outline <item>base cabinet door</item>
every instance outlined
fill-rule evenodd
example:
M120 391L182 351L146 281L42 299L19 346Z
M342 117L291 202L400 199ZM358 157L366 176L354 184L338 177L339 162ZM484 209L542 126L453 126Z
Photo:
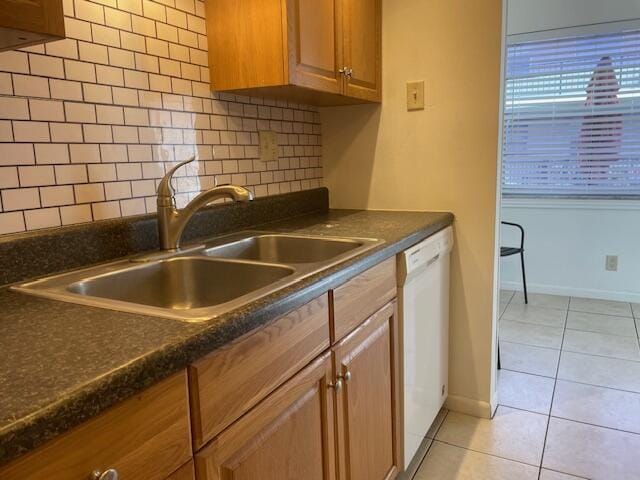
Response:
M332 379L331 353L327 353L304 369L213 440L196 455L196 476L198 480L335 480L335 445L333 392L330 387Z
M342 387L336 389L336 407L338 450L338 475L341 480L381 480L394 478L399 470L401 458L399 370L396 304L392 302L381 309L333 348L336 376Z

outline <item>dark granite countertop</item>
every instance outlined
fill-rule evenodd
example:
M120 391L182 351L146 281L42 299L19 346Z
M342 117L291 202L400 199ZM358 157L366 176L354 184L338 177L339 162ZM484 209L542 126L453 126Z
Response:
M335 236L367 237L383 239L385 243L361 255L298 282L271 295L210 321L196 324L100 309L28 296L1 288L0 296L0 465L9 461L185 367L195 360L251 330L296 308L383 260L392 256L452 223L454 217L448 213L331 210L324 213L314 213L259 226L263 230Z

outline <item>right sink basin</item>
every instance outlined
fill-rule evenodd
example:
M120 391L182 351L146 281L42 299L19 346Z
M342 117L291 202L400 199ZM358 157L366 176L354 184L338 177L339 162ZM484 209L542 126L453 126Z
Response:
M305 264L325 262L362 247L366 242L356 239L346 239L298 236L278 234L264 234L252 236L230 243L206 249L204 253L209 256L214 257L239 259L270 263L287 264Z

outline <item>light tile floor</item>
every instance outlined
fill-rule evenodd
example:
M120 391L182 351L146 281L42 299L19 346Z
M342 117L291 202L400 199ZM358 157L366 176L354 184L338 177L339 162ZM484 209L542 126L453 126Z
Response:
M529 305L524 305L522 294L502 290L500 297L500 349L502 366L498 381L500 404L493 420L481 419L453 412L442 412L429 434L431 444L413 480L636 480L640 479L640 346L638 334L640 327L640 304L537 294L529 294Z

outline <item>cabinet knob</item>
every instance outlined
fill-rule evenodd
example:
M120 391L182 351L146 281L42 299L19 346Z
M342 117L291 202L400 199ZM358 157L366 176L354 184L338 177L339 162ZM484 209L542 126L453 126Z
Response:
M116 469L108 469L103 472L99 470L95 470L91 475L90 480L119 480L119 475Z
M343 379L344 379L345 382L349 382L351 380L352 376L351 372L347 370L343 376L338 376L338 378Z
M345 74L347 78L351 79L353 75L353 69L351 68L347 69L346 68Z
M341 379L339 378L334 382L336 383L332 383L328 384L328 388L332 388L337 392L338 392L342 389L343 385L343 383Z

